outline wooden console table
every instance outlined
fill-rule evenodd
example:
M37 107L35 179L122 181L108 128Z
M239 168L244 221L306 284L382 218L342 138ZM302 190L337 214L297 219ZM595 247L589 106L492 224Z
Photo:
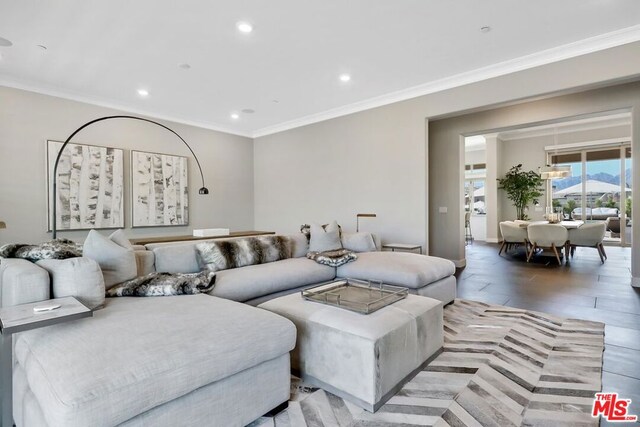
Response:
M160 243L184 241L206 240L228 238L250 237L275 234L275 232L267 231L257 231L254 230L250 231L238 231L230 232L230 234L225 236L199 237L189 235L173 236L151 237L142 237L130 239L131 243L135 245L143 245L155 243Z

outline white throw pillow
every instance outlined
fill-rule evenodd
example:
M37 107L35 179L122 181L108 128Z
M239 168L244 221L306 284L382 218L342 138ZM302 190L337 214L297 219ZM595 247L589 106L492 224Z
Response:
M83 250L83 256L93 259L98 263L102 271L104 278L105 288L108 289L115 285L134 278L137 276L137 265L134 251L130 248L124 247L94 230L91 230L88 235L84 243Z
M341 239L342 244L343 248L350 250L354 252L371 252L377 250L373 237L371 233L361 232L355 233L343 233Z
M103 275L99 265L94 260L84 257L79 257L62 260L52 259L38 261L36 264L49 272L51 278L53 298L60 298L70 296L75 297L90 309L95 309L104 305L105 301L105 287Z
M342 245L340 239L340 233L338 225L336 221L333 221L324 228L318 224L311 224L309 250L311 252L321 252L341 249Z
M286 236L290 239L292 246L292 257L295 258L305 257L309 250L309 242L306 235L302 233L297 233Z

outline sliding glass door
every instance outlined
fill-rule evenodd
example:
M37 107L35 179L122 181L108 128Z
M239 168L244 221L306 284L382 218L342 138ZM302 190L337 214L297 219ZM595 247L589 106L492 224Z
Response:
M612 244L630 245L632 221L631 216L631 147L627 144L612 147L592 148L567 152L549 154L549 161L554 164L572 165L572 176L551 181L551 201L554 207L561 208L567 219L580 220L588 222L604 222L606 226L605 242Z

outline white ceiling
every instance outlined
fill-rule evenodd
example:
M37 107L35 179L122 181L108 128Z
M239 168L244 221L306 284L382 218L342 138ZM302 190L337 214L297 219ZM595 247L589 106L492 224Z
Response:
M233 1L189 0L55 0L0 0L0 36L13 41L13 47L0 47L0 85L18 87L249 136L257 136L520 69L640 39L640 0L429 0L397 0L391 1L345 0L237 0ZM234 25L241 20L252 22L255 31L248 35L239 33ZM253 114L240 113L239 120L230 119L230 113L249 108L257 111ZM352 80L346 84L337 80L340 73L351 73ZM143 99L136 93L139 88L147 89L151 95ZM184 62L192 66L188 71L177 67ZM492 27L486 34L479 30L485 24Z

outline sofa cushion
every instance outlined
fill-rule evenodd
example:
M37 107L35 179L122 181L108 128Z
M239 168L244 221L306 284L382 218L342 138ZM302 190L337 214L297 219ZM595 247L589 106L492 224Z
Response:
M53 298L60 298L70 296L75 297L90 309L95 309L102 306L105 301L105 285L103 275L99 265L92 259L84 257L61 260L50 259L38 261L37 265L48 271L51 278L51 286Z
M286 236L290 239L292 247L292 257L294 258L305 257L309 250L309 241L306 235L301 233L296 233Z
M347 249L354 252L367 252L376 251L377 249L375 242L371 233L361 232L354 233L342 233L341 240L343 248Z
M314 283L318 283L335 279L335 268L322 265L305 258L291 258L271 263L256 265L217 272L216 283L213 291L209 294L237 301L245 301L265 295Z
M395 252L368 252L358 254L358 260L344 265L337 268L337 277L366 280L380 280L388 284L401 286L416 289L451 275L455 274L455 265L450 261L445 259L411 253Z
M122 246L115 241L110 239L120 240L121 234L116 232L108 238L102 235L97 230L90 230L83 247L83 255L96 261L100 266L104 277L105 287L107 289L119 283L135 278L137 274L137 266L135 254L130 244L126 247Z
M288 353L295 345L296 329L290 321L261 309L205 295L159 298L116 298L107 301L106 308L95 313L93 317L21 333L16 340L16 360L25 371L29 385L49 425L72 427L79 426L116 425L148 410L209 384Z
M178 273L194 273L200 271L197 254L196 243L189 242L187 243L178 243L174 245L169 245L155 246L152 250L154 254L155 264L155 271L159 272Z

